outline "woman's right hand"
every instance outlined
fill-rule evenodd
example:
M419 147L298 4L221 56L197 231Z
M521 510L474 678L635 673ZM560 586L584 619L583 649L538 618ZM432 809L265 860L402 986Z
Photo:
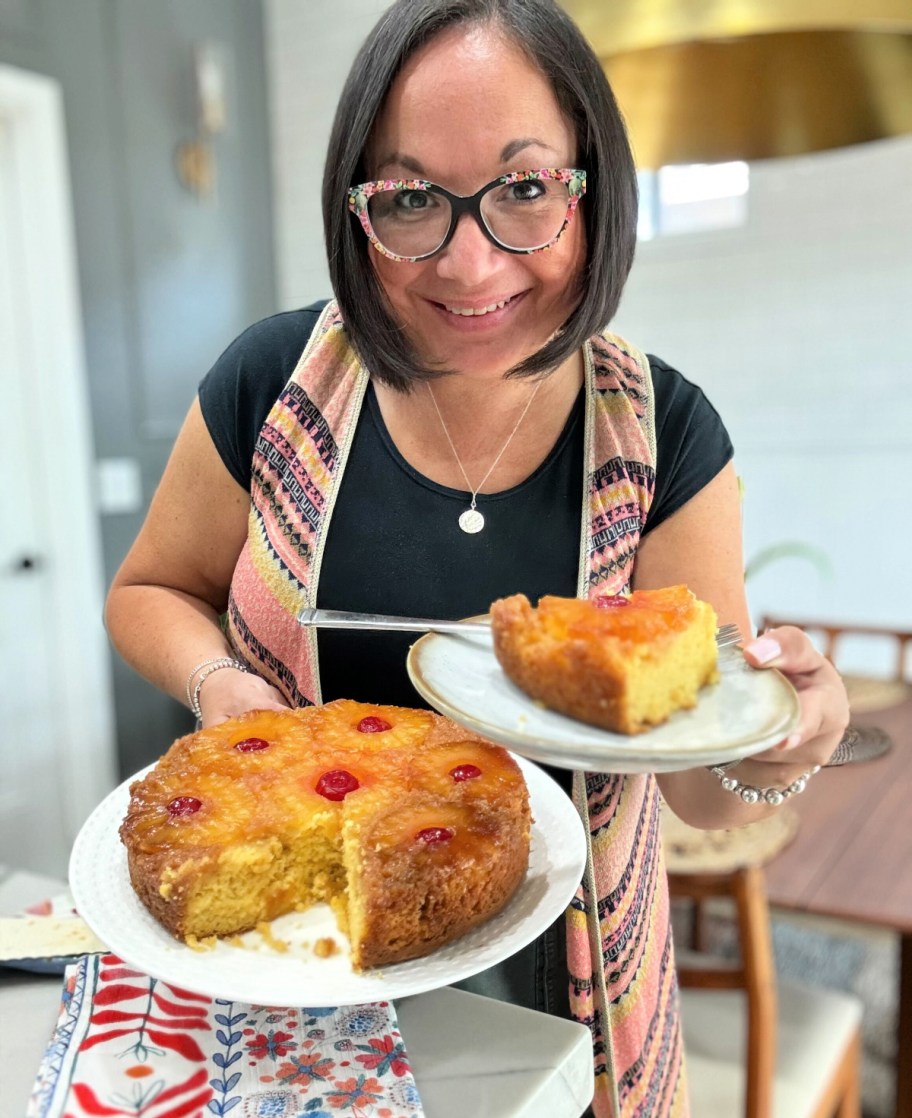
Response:
M279 691L257 675L237 669L225 667L208 675L200 688L198 699L202 716L201 727L206 728L251 710L288 710L289 705Z

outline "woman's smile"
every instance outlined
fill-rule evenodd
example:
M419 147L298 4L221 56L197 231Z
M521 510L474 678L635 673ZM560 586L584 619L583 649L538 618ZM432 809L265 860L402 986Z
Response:
M431 301L433 306L441 313L448 328L464 332L475 332L498 329L511 319L525 297L525 291L500 299L447 303Z
M480 306L469 306L461 307L442 304L446 310L456 315L469 316L481 316L490 314L513 303L515 297L510 297L486 305Z

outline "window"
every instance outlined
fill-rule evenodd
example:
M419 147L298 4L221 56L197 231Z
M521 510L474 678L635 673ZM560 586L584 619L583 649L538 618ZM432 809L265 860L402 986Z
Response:
M749 165L741 161L713 164L667 165L656 171L639 171L638 178L640 193L640 208L638 224L638 238L644 240L666 235L736 227L746 223L749 185Z

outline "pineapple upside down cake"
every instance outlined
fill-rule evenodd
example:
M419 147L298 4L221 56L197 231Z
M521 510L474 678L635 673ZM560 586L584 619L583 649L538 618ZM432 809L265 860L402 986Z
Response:
M507 752L432 712L338 700L321 706L285 711L254 711L179 739L145 777L131 785L129 809L120 829L134 890L155 918L176 937L187 939L231 935L321 901L329 902L350 942L355 970L422 957L470 930L503 908L523 880L528 866L531 819L527 789L520 768Z

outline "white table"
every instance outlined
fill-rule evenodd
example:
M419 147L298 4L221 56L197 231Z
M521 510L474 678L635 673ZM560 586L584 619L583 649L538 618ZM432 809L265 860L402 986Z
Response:
M593 1087L591 1041L586 1026L450 988L444 988L397 1001L398 1017L427 1118L579 1118L591 1099ZM21 1118L38 1066L56 1021L61 984L60 976L38 975L0 967L0 1115L4 1118ZM0 915L15 914L26 905L61 891L61 882L17 872L0 881Z

